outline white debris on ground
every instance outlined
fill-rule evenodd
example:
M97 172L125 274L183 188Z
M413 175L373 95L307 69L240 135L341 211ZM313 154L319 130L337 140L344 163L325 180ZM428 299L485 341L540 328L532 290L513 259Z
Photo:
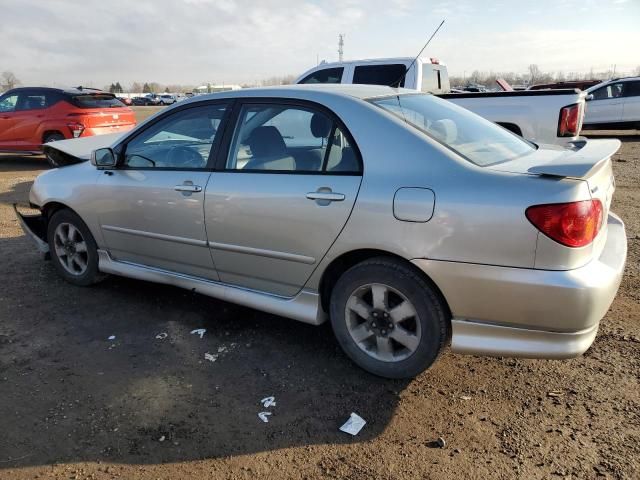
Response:
M260 402L265 408L269 408L276 405L275 397L274 396L270 396L262 399Z
M159 339L165 339L169 336L168 335L166 332L162 332L155 336L157 337L154 338Z
M219 355L217 354L211 354L207 352L204 355L205 360L207 360L211 362L214 362L218 359Z
M268 423L268 417L272 415L272 413L270 412L260 412L259 414L258 412L258 416L264 423Z
M195 329L190 332L191 334L195 334L199 335L201 339L203 338L205 333L206 333L206 329L200 328L202 329Z
M114 335L112 335L108 337L108 341L109 340L111 341L116 339L116 336Z
M361 417L355 413L352 412L349 419L339 428L339 430L354 436L358 434L365 425L366 421Z

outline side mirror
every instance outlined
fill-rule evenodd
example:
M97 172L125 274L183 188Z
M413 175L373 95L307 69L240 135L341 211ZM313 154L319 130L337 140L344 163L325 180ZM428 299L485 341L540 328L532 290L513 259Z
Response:
M91 164L95 166L100 169L103 168L111 168L116 166L116 156L111 148L102 148L94 151L91 156Z

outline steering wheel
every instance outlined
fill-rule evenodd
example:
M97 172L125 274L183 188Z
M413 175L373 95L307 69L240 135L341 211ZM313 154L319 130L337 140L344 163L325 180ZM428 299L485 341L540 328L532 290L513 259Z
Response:
M167 154L167 164L173 167L200 168L204 166L204 160L201 154L192 148L185 146L179 146L172 147Z

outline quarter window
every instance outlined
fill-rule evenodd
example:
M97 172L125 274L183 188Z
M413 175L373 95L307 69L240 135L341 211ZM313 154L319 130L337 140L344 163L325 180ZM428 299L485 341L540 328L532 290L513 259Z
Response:
M206 167L213 147L221 131L221 126L226 110L226 105L205 105L178 111L162 119L127 144L124 163L126 167L135 168L201 169Z
M391 86L396 88L404 86L404 76L406 72L406 66L403 64L389 64L387 65L365 65L355 67L353 82L355 84L366 84Z
M310 108L295 106L271 104L245 105L241 110L236 131L230 147L226 166L227 170L250 171L264 171L318 173L324 172L331 173L358 173L360 169L358 158L346 135L328 115Z
M323 84L330 83L334 84L337 83L341 83L344 68L343 70L342 66L337 68L330 68L318 70L312 73L299 82L301 84L317 84L321 83Z

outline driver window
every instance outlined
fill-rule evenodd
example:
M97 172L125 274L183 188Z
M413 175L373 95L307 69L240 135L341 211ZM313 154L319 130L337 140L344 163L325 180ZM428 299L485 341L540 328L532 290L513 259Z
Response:
M226 110L226 105L205 105L179 111L159 121L127 144L125 155L124 165L130 168L158 168L191 169L206 168L217 133L223 131L220 127Z
M10 95L1 99L0 102L0 112L13 112L16 106L18 98L18 94L13 94L15 95Z
M622 96L623 84L621 83L613 83L615 84L610 84L594 91L593 94L593 99L598 100L618 98L618 97Z

